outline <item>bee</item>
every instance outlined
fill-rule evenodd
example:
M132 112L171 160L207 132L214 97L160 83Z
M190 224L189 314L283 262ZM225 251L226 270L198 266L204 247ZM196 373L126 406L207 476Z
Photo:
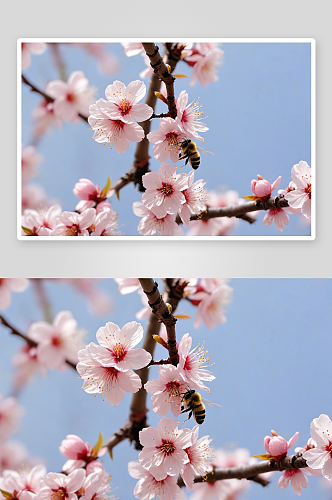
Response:
M186 159L185 164L187 166L188 160L192 168L196 170L200 164L200 155L199 151L204 154L208 154L212 155L214 154L201 148L197 147L196 143L189 139L185 139L185 140L177 144L181 147L182 152L179 155L179 159Z
M190 412L187 421L193 416L197 424L201 424L205 421L206 412L204 403L209 406L216 407L221 407L220 405L211 402L202 398L200 394L193 389L188 389L188 391L180 395L182 398L182 402L185 404L181 406L181 414L183 413Z

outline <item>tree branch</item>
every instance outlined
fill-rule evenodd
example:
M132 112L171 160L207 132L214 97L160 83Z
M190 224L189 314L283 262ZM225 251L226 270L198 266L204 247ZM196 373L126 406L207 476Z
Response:
M230 206L222 207L208 207L206 211L205 211L200 214L192 215L189 220L205 220L213 218L224 217L233 217L242 218L249 222L247 214L259 210L263 210L278 209L288 207L288 202L283 195L280 195L275 197L271 197L264 201L259 200L253 201L239 205ZM181 224L181 219L177 215L176 221Z
M158 78L164 82L166 86L167 96L167 102L171 119L172 118L175 119L177 115L177 111L175 102L174 89L174 83L175 79L169 71L165 63L160 55L159 50L157 45L153 43L142 43L145 51L150 60L150 64Z
M270 460L261 462L254 464L225 468L215 468L214 471L203 477L199 476L194 479L194 483L205 482L213 482L218 480L233 479L231 478L253 480L265 486L268 484L268 481L260 479L258 480L260 474L273 471L282 471L290 469L298 469L307 467L307 463L300 452L292 456L287 456L280 461ZM181 476L178 481L178 485L182 487L184 483Z

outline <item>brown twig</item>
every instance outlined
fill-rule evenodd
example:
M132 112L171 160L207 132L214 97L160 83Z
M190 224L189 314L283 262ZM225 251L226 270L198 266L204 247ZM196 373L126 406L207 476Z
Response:
M22 74L22 82L29 86L30 87L32 92L35 92L39 94L44 97L44 99L48 102L54 102L54 98L53 98L38 88L33 84ZM79 113L79 117L88 123L88 117L85 116Z
M177 111L175 102L174 87L174 83L175 79L169 71L165 63L160 55L159 50L157 45L153 43L142 43L145 51L150 60L150 64L158 78L164 82L166 86L167 96L167 104L169 109L170 117L175 119L177 115Z
M37 347L38 343L31 339L27 336L19 331L14 327L1 315L0 316L0 323L10 329L12 334L18 336L27 342L27 344L31 347ZM76 371L76 365L70 361L66 359L66 363L72 368Z
M245 465L235 467L221 468L215 468L214 471L203 477L199 476L194 479L194 483L205 482L214 482L218 480L233 479L231 478L253 480L265 486L268 484L268 481L258 475L268 472L275 471L282 471L290 469L298 469L307 467L307 464L301 453L297 454L292 456L288 456L279 461L271 460L260 462L255 464ZM178 483L179 486L184 486L182 478L179 478Z
M158 289L158 284L152 279L146 278L139 279L144 292L147 296L149 305L151 307L152 311L165 326L167 331L167 345L171 362L172 364L176 366L179 360L176 345L176 341L175 324L177 320L169 310Z
M241 218L251 223L256 222L253 218L247 215L248 213L260 210L266 211L272 209L278 209L288 207L288 202L283 195L280 195L275 197L271 197L264 201L258 200L252 201L238 205L222 207L212 207L208 206L205 212L191 216L189 220L207 220L212 218L227 217L232 217ZM179 216L176 216L176 223L181 224L182 222Z

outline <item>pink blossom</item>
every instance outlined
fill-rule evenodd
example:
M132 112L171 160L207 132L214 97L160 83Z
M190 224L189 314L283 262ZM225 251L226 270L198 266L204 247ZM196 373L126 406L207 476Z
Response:
M3 473L3 477L1 483L1 489L2 489L10 493L16 498L20 500L33 500L37 498L44 480L47 471L43 465L38 465L29 470L23 469L19 472L12 470L5 470Z
M151 500L157 498L161 500L185 500L186 498L185 492L177 485L177 478L167 475L165 479L159 481L147 470L141 466L139 462L132 461L128 463L128 469L130 476L140 480L136 484L134 491L134 496L140 500Z
M22 69L24 70L28 68L30 66L31 62L31 54L38 55L42 54L46 49L47 47L46 43L22 43L22 48L21 46L22 52L21 54L22 58Z
M29 280L25 278L0 278L0 309L5 309L9 307L11 302L11 292L24 292L29 285Z
M139 80L131 82L127 87L121 82L116 80L113 84L109 85L105 90L105 94L108 101L102 100L99 101L99 109L112 120L120 120L126 123L132 123L136 121L142 122L151 117L153 110L151 107L144 103L138 104L139 101L145 96L146 90L145 84Z
M55 228L52 233L52 236L89 236L89 229L94 223L96 215L96 210L93 208L87 208L84 212L80 214L73 212L63 212L59 217L58 222Z
M106 451L106 447L100 449L97 454L92 451L89 443L84 443L82 439L78 436L74 435L67 435L65 440L64 438L59 449L62 454L66 457L70 459L66 462L62 468L62 471L68 474L69 473L78 468L84 467L86 465L97 458L104 455Z
M316 446L304 452L303 457L307 462L308 466L313 469L320 469L324 477L329 480L332 480L332 423L329 417L322 413L318 418L313 419L310 426L311 436L316 445Z
M192 445L185 449L189 459L189 461L181 472L181 476L184 482L187 487L187 491L193 487L194 483L194 478L197 476L203 476L212 471L213 467L208 461L212 459L212 450L209 444L212 440L207 436L198 439L199 427L197 424L192 431Z
M124 396L125 392L136 393L142 386L140 377L131 370L125 371L120 371L112 366L103 366L101 362L92 356L90 350L90 345L78 352L79 362L76 368L84 382L83 385L83 390L90 394L101 393L105 395L107 401L114 406L119 405Z
M60 80L55 80L48 83L46 87L46 93L54 99L53 108L54 112L61 120L74 122L75 123L79 122L79 114L88 115L89 107L93 100L94 89L88 87L88 81L83 72L81 71L74 71L68 78L67 83Z
M188 388L188 384L181 376L178 367L169 365L159 367L159 378L157 379L149 380L144 387L146 391L152 395L152 407L154 412L161 416L165 416L170 410L176 418L181 412L181 394L184 394Z
M113 144L116 151L121 154L127 150L131 141L136 142L140 142L144 137L144 132L142 127L136 123L126 123L122 120L119 119L115 120L111 119L105 111L110 103L103 99L99 99L97 102L89 107L90 116L88 117L88 121L94 133L93 139L100 143L105 143L110 142L111 147Z
M117 221L118 217L118 214L110 208L103 211L97 214L95 220L94 224L94 228L90 236L117 236L117 229L118 225Z
M80 437L76 435L67 435L66 439L62 440L61 444L59 448L61 454L70 459L77 461L82 462L78 467L82 467L85 463L90 452L90 443L84 443Z
M284 471L279 480L278 483L279 488L287 488L290 480L292 489L296 494L301 495L301 488L307 488L307 480L306 475L320 476L322 472L320 469L316 470L308 467L301 469L291 469ZM305 447L298 447L294 449L296 453L303 453L315 447L316 443L310 437Z
M230 298L233 290L230 286L225 283L218 286L212 293L201 292L200 295L196 294L196 300L200 300L197 311L194 323L194 328L199 328L203 320L208 328L214 329L216 325L226 322L225 309L230 302Z
M62 122L59 117L56 116L54 112L54 103L44 99L39 103L38 107L33 109L32 114L34 121L34 135L38 138L45 134L51 126L56 125L59 129L62 125Z
M44 321L32 323L29 328L27 333L30 338L38 343L37 350L37 355L40 362L48 368L58 369L62 371L66 370L68 367L66 360L77 364L78 356L78 352L83 346L83 337L86 332L77 329L77 322L69 311L62 311L57 314L54 319L52 325Z
M285 209L281 208L277 209L276 207L276 209L272 209L268 210L264 217L263 222L264 225L271 225L273 221L274 220L276 228L281 231L283 231L283 227L284 225L288 225L289 221L289 218L287 214Z
M204 113L201 111L201 107L198 102L194 102L187 105L188 101L188 95L186 91L182 91L179 96L176 102L177 111L177 115L176 120L179 124L180 128L186 136L191 138L203 140L201 136L197 132L205 132L209 130L201 121L201 115Z
M209 391L209 388L203 384L202 380L210 381L216 379L209 371L204 368L204 363L210 359L206 357L207 351L203 352L203 347L198 346L191 351L192 339L187 332L182 338L178 346L179 362L178 367L179 371L190 387L204 389Z
M160 129L155 131L150 132L147 136L149 142L153 143L154 156L158 161L163 162L170 158L173 163L176 163L179 159L180 146L179 145L186 137L179 127L179 123L171 118L161 118L159 121L159 125Z
M127 57L131 57L145 52L142 43L136 42L121 42L121 44L124 48L125 49L124 52Z
M133 210L134 214L142 218L139 224L137 229L141 234L149 236L155 234L159 234L162 236L179 236L183 235L182 228L176 223L175 216L168 214L164 217L159 219L156 215L141 202L133 202Z
M111 476L102 469L100 469L92 473L88 474L84 481L81 492L84 492L80 498L83 500L103 500L110 497L108 495L111 488L110 486Z
M42 161L43 157L37 151L36 147L32 146L29 146L25 148L22 147L21 165L22 169L22 182L25 183L29 181L30 179L38 174L37 170L38 164Z
M139 438L140 442L143 446L143 450L140 452L139 457L140 464L146 469L158 480L164 479L169 475L178 475L186 464L190 462L187 453L183 450L191 445L191 438L192 432L188 429L184 429L178 430L177 423L170 417L162 417L157 428L151 427L146 428L139 432Z
M94 207L97 208L100 203L111 197L115 190L109 189L107 193L103 192L98 185L94 185L89 179L80 179L78 183L75 184L73 191L75 195L79 198L84 201L79 203L75 208L80 212L82 212L88 208ZM111 208L110 204L107 202L107 207Z
M44 486L40 489L38 500L53 500L56 498L62 500L62 499L71 500L77 500L77 496L76 492L82 487L85 477L85 471L82 469L77 469L72 472L68 475L61 474L52 472L47 474L44 481Z
M18 422L23 413L24 413L23 408L18 405L16 398L10 397L3 399L3 397L0 393L0 440L6 439L10 433L16 432L18 427Z
M31 347L28 343L24 343L19 352L13 356L12 361L15 368L14 377L14 383L16 387L21 387L27 383L37 373L35 372L39 372L43 375L46 375L47 372L45 368L39 361L37 355L37 347Z
M114 281L119 285L118 288L119 292L124 295L127 294L132 293L141 289L141 286L139 281L138 278L114 278Z
M309 218L311 217L311 169L309 165L304 161L300 161L300 163L293 166L292 171L292 180L297 189L288 192L285 196L290 206L295 209L301 208L302 214Z
M182 192L185 197L185 203L181 205L178 213L182 220L185 225L189 225L191 215L198 214L207 209L205 203L207 195L203 185L207 184L201 179L193 183L194 179L194 170L188 174L188 188L182 191Z
M193 86L195 85L198 79L201 85L206 87L212 82L216 82L218 79L217 72L218 68L223 62L223 56L224 52L220 49L215 46L212 48L204 47L204 51L205 53L199 53L193 50L192 55L186 58L186 61L190 63L190 65L194 65L193 70L190 81L190 85ZM203 44L200 44L202 51L203 52ZM210 49L208 50L205 52L205 49Z
M169 214L176 215L182 204L186 203L186 199L182 191L188 188L188 174L176 174L176 169L171 164L163 163L160 167L158 172L149 172L142 177L143 184L146 190L142 197L143 204L155 214L157 218L162 218Z
M272 191L277 188L280 183L281 179L281 175L274 181L272 185L261 176L257 174L258 180L258 181L254 180L254 178L251 182L251 187L252 191L256 197L263 201L267 199L271 196Z
M0 444L0 476L4 470L8 469L15 470L19 470L23 464L27 464L29 460L28 452L25 446L21 442L9 440Z
M293 446L297 440L300 432L295 433L289 441L286 441L283 437L279 436L276 432L272 430L271 433L273 437L265 436L264 441L264 446L267 453L271 455L274 459L274 460L278 461L285 457L289 448Z
M97 331L96 336L99 346L93 343L89 344L89 352L92 357L100 362L103 366L107 367L114 366L120 371L126 371L132 368L136 370L144 367L151 361L151 354L140 348L133 349L143 339L143 327L138 323L133 321L126 324L120 329L118 325L110 322L106 323L105 327L102 327Z
M49 236L53 235L53 232L57 227L58 222L61 215L62 210L59 205L53 205L48 208L43 208L37 211L32 209L26 209L23 214L22 219L22 223L23 233L27 236Z

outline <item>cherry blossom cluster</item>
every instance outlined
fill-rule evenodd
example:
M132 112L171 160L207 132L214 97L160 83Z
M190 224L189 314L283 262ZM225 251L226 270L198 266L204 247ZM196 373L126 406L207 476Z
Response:
M133 349L143 339L143 327L138 323L134 321L124 325L121 330L116 324L109 322L103 327L99 328L96 334L98 345L93 342L87 345L85 349L81 349L78 354L79 362L76 367L81 377L84 381L83 388L89 394L102 393L106 400L114 406L119 405L124 396L125 392L135 393L141 388L142 384L140 378L131 368L135 370L145 367L151 360L151 356L148 352L141 348Z
M307 463L307 467L300 469L288 469L283 472L280 477L278 483L279 489L287 488L290 482L294 493L300 496L302 488L307 488L308 481L306 475L317 476L323 476L330 481L332 480L332 423L327 415L323 414L316 418L311 422L311 436L304 447L299 447L295 448L295 453L299 456L303 456ZM288 441L272 430L271 432L272 436L265 436L264 441L264 445L267 455L257 455L257 457L266 460L272 459L277 462L286 457L288 451L297 441L299 434L297 431Z
M68 362L75 365L78 361L78 352L84 345L85 331L77 329L77 322L69 311L61 311L55 317L52 324L45 321L33 322L29 327L27 333L27 338L37 344L36 347L28 342L24 343L19 352L14 356L13 361L15 368L15 385L19 387L26 383L36 372L46 375L48 369L56 369L62 371L68 370Z
M222 64L224 52L219 48L220 44L209 42L205 43L195 43L177 44L181 51L181 61L185 62L188 66L193 68L193 69L190 81L190 85L193 86L199 81L201 85L208 86L209 84L218 80L218 74L217 76L218 67ZM125 42L121 44L124 47L126 56L131 57L139 54L143 56L147 68L140 73L140 78L145 78L150 77L153 71L151 67L149 58L146 55L142 43L132 42Z
M86 470L79 468L68 474L50 472L47 474L44 465L38 465L29 470L23 470L18 472L14 470L5 470L0 480L0 485L2 496L7 500L50 500L66 498L69 500L76 500L80 499L87 500L100 500L105 498L110 490L110 475L104 471L103 467L96 470Z
M309 219L311 218L311 167L305 161L301 161L292 167L291 174L292 180L286 189L277 191L279 195L283 195L288 202L289 207L281 208L269 209L263 219L263 225L271 225L274 219L276 228L283 232L283 225L288 225L289 221L288 214L302 214ZM272 191L278 187L281 180L281 175L271 184L266 180L262 176L258 175L258 180L251 180L251 189L255 196L244 197L248 199L266 201L271 195Z
M39 208L39 210L25 209L22 218L22 234L26 236L81 236L113 236L118 234L117 229L118 225L117 221L118 215L112 208L107 201L96 202L97 197L91 200L88 193L82 201L77 204L78 210L83 210L74 212L66 211L63 212L59 205L53 205L48 208ZM97 208L81 208L92 204L97 203ZM82 191L77 191L83 197ZM85 180L81 179L81 185ZM86 191L91 187L87 186Z
M227 280L220 278L204 278L199 280L196 278L179 279L179 285L183 287L184 298L197 308L194 325L195 329L199 328L203 321L208 328L213 329L218 325L226 322L226 308L230 303L233 290L229 285ZM142 319L150 316L151 310L146 295L143 291L138 279L134 278L115 278L116 283L120 286L118 288L121 294L127 294L137 291L141 297L144 308L136 313L137 319Z
M128 466L129 474L133 477L139 479L134 490L135 497L141 500L148 498L158 498L162 500L185 499L186 495L177 484L177 475L181 475L188 490L192 488L195 476L204 475L213 469L209 461L212 456L212 450L209 444L212 440L207 436L198 439L198 424L193 430L187 429L178 429L177 424L172 418L163 417L157 427L149 427L140 431L139 439L144 449L139 453L139 462L129 462Z
M177 174L175 167L164 162L160 167L158 173L154 172L150 172L144 175L142 179L145 188L145 192L142 197L142 202L133 202L133 208L134 214L142 218L138 226L138 231L144 235L148 235L159 234L163 236L182 235L183 231L177 223L176 218L177 213L185 225L189 225L190 216L193 214L198 214L205 210L205 205L206 193L204 187L205 183L202 179L194 182L194 171L188 174L182 173Z

